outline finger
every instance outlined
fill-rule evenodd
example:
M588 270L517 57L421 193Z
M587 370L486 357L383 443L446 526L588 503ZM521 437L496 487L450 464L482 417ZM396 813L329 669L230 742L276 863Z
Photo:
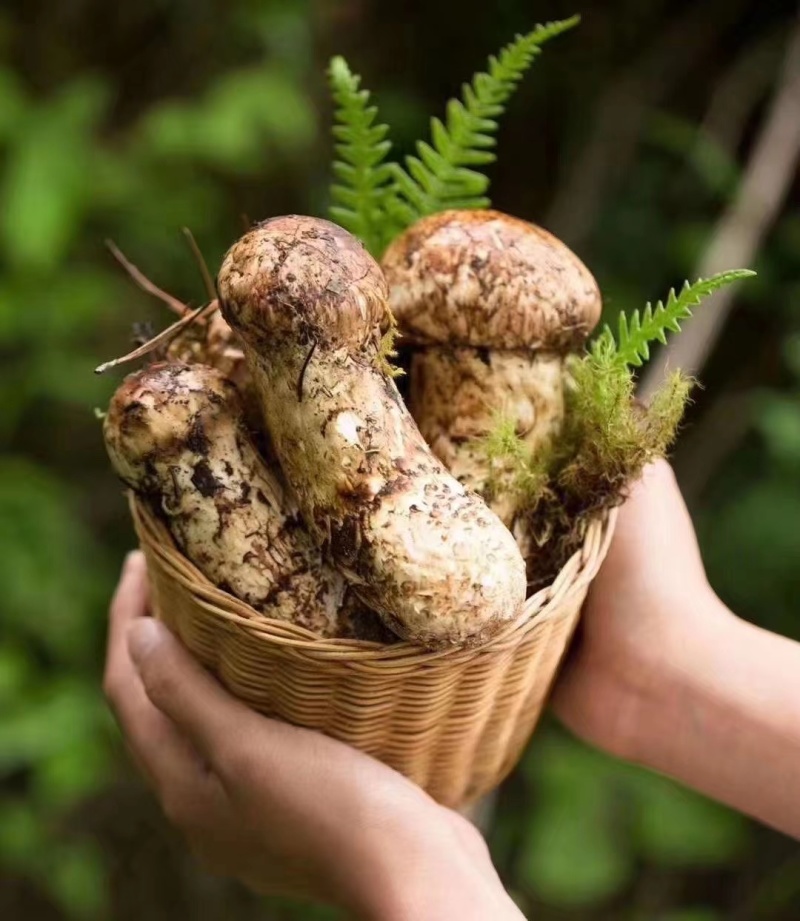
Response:
M659 497L666 495L681 495L672 468L665 459L659 458L646 466L639 477L630 486L624 508L624 514L632 514L651 503Z
M168 820L186 830L202 825L214 815L223 813L227 801L222 785L188 741L165 715L155 708L139 684L140 700L130 699L122 714L126 743L132 757L154 792Z
M204 760L171 720L155 707L146 692L128 651L127 633L131 624L148 618L149 595L145 557L140 551L134 551L126 557L119 583L111 604L105 682L105 692L132 758L156 793L167 816L177 824L191 824L190 815L196 813L209 814L223 805L223 790Z
M159 710L171 719L216 776L230 798L256 777L262 794L266 796L271 789L280 795L273 805L302 813L310 807L308 792L337 777L346 779L345 790L362 789L391 775L391 786L396 794L401 778L385 766L337 741L319 733L267 718L249 709L226 692L191 656L162 623L146 618L132 624L129 631L129 649L148 697ZM406 781L406 795L421 796L417 787ZM360 772L367 778L363 784L356 779Z
M675 474L667 460L660 458L645 467L639 479L632 485L628 498L621 511L620 519L640 519L667 512L671 518L679 518L683 521L689 520L689 514Z
M176 804L188 800L196 800L208 795L208 788L214 785L214 780L205 761L169 718L155 707L149 698L131 660L125 642L116 658L113 685L106 690L109 702L131 757L157 795L166 811L175 821Z
M149 600L146 559L141 550L134 550L127 554L123 564L119 582L110 606L110 616L112 623L123 623L131 620L146 613Z
M611 559L623 555L651 553L656 547L671 543L678 537L692 541L693 531L690 517L671 466L662 458L646 466L641 476L631 487L628 497L620 510L614 537L609 553Z
M106 678L109 679L121 657L127 658L126 635L128 624L138 618L147 615L149 606L149 590L145 557L141 551L133 551L127 555L116 590L110 605L106 660Z
M133 672L128 655L126 638L128 624L148 613L149 595L145 559L141 551L134 551L126 557L118 585L110 606L106 656L103 685L106 696L114 709L120 693L126 693Z
M212 768L217 769L219 752L246 741L255 724L266 722L230 696L190 655L164 625L147 617L132 624L128 632L128 651L141 679L144 690L152 704L170 719Z
M686 591L693 592L708 585L694 527L672 468L664 459L646 466L640 479L632 485L629 496L620 510L611 545L601 568L590 589L590 600L594 597L610 598L609 591L617 593L621 587L637 586L641 603L651 603L654 598L679 597Z
M201 786L209 772L206 764L172 722L152 704L137 678L130 691L117 708L116 715L128 750L139 768L161 799L168 799L171 790L182 785Z
M179 776L193 765L200 763L196 754L166 717L155 708L149 699L129 655L127 643L127 630L131 623L147 615L149 598L145 557L141 551L132 551L125 559L119 583L111 603L106 670L106 694L133 756L152 780L161 775Z

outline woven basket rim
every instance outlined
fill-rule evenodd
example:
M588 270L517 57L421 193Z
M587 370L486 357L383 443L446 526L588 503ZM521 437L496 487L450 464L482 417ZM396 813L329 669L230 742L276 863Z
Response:
M546 619L556 616L565 603L576 593L584 592L599 568L612 538L618 509L606 510L588 523L582 546L564 565L552 582L527 599L518 618L504 625L488 639L468 647L431 650L403 640L391 645L364 640L321 638L307 629L295 624L266 617L241 600L217 587L178 549L167 527L133 491L128 491L128 501L135 529L140 541L174 580L190 592L198 606L228 622L232 629L242 629L252 636L255 642L267 642L318 660L344 660L350 663L378 667L418 666L446 659L449 665L468 661L489 651L494 654L518 644L521 632L536 628Z

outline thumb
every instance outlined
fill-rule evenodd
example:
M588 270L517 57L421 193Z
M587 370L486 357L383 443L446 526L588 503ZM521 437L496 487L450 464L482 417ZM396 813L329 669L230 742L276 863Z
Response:
M163 624L150 616L135 622L128 631L128 650L148 697L155 707L169 717L190 740L198 752L212 768L216 768L216 758L221 746L229 745L237 731L243 734L250 723L250 711L227 693L193 658L177 639Z
M621 509L614 538L609 553L609 561L623 572L636 568L654 575L657 565L661 572L679 573L681 586L696 585L698 579L705 583L705 574L693 523L671 466L664 460L659 460L646 467L639 481L634 485L628 500Z

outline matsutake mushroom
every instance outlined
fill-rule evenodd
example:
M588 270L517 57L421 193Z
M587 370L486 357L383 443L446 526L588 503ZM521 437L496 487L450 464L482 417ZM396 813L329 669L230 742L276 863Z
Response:
M312 534L369 607L379 612L391 630L416 643L433 646L474 644L520 614L526 591L524 562L511 534L481 499L452 476L430 450L409 413L386 366L381 334L391 325L385 280L379 266L353 236L329 221L303 216L285 216L266 221L243 236L227 253L217 278L222 313L240 338L259 396L272 446Z
M602 304L598 286L587 268L564 244L542 228L496 211L446 211L421 219L392 243L381 260L391 295L389 303L404 341L415 347L411 361L409 407L424 437L437 455L461 482L483 495L508 527L514 529L519 497L501 485L514 471L499 469L488 460L484 439L505 420L531 455L558 434L564 414L564 360L567 353L580 347L599 319Z
M169 362L152 365L127 377L113 396L103 425L107 451L118 476L162 516L181 551L213 582L267 616L296 623L323 637L383 638L384 626L353 597L341 575L324 562L280 480L266 466L256 450L243 423L241 404L235 387L219 371L203 365Z

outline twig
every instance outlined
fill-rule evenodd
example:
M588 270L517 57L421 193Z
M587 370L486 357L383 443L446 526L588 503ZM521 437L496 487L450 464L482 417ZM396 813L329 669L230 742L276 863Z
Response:
M216 296L216 287L207 265L206 261L200 249L192 232L188 227L184 227L183 232L186 238L197 263L203 280L206 291L210 300L214 300Z
M111 240L107 240L106 244L112 254L122 266L137 285L147 293L153 295L164 303L175 313L180 316L184 315L190 310L188 306L160 288L147 278L135 265L131 263Z
M735 199L723 215L699 264L696 275L706 277L732 267L748 266L779 212L793 180L800 153L800 19L799 16L785 54L780 81ZM681 336L673 338L649 366L643 378L639 393L644 400L651 398L665 378L668 367L680 368L692 376L698 373L717 340L733 302L735 286L729 286L715 293L685 326Z
M95 374L101 374L121 364L135 360L148 354L161 345L171 340L185 328L189 326L205 314L217 309L217 302L215 300L184 315L178 320L142 345L125 355L111 360L102 364L95 369Z
M303 386L306 372L317 346L317 340L314 340L302 366L297 385L297 394L298 402L302 402L303 398Z

